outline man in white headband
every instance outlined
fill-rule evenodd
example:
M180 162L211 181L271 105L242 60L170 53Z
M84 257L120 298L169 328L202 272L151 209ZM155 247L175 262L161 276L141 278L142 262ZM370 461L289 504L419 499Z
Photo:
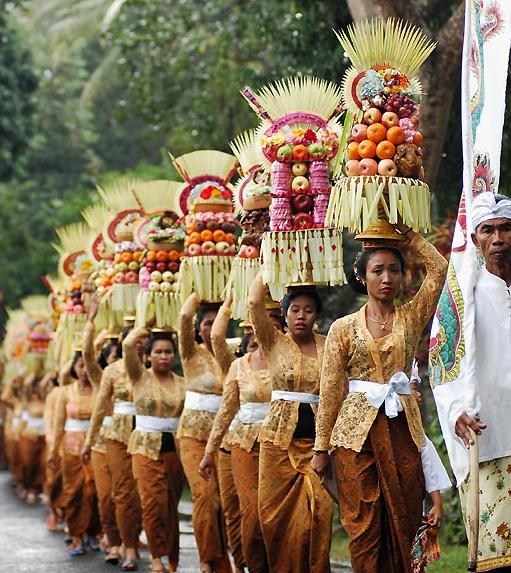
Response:
M475 360L471 361L475 375L477 411L463 404L464 394L461 386L450 397L448 426L450 432L454 431L460 444L467 446L471 443L469 426L479 435L480 506L481 510L477 571L511 571L511 199L485 191L473 201L471 212L472 216L472 240L484 259L484 265L478 273L474 294L475 310ZM463 457L463 450L459 446L455 452L450 448L451 464L457 475L462 503L466 505L467 493L466 470L461 472L459 462ZM466 374L461 369L460 376L462 382Z

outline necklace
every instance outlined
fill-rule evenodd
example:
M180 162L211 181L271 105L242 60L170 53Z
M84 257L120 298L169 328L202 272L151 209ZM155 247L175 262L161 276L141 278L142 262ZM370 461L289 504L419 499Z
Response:
M385 330L385 327L390 320L393 316L394 313L391 313L384 322L380 322L380 321L373 318L367 314L366 315L368 319L375 323L380 325L382 330Z

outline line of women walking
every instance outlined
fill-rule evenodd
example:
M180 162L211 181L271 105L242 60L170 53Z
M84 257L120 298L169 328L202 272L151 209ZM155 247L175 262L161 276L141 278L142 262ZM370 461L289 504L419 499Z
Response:
M53 522L65 518L73 557L98 548L103 533L108 552L104 560L131 572L139 567L139 534L145 530L153 572L179 570L179 501L186 480L190 486L193 508L192 520L202 572L329 573L334 502L324 483L337 476L333 489L348 536L354 573L412 573L412 543L424 519L435 528L442 520L441 490L451 485L433 447L424 434L412 378L412 367L419 339L437 303L447 263L425 239L402 225L398 228L408 243L410 255L425 263L427 273L419 292L403 306L394 304L401 291L406 262L401 251L386 247L363 251L354 265L359 288L367 290L368 301L355 313L335 321L326 337L316 332L316 321L323 308L315 287L299 286L290 288L281 305L281 315L269 301L260 275L252 286L249 299L250 321L243 325L244 334L235 356L226 341L231 301L229 294L222 306L202 303L195 293L182 306L178 336L155 329L126 328L119 346L107 341L94 345L96 303L91 304L83 345L56 386L45 397L47 465L45 489ZM12 388L3 390L3 401L15 412L18 407ZM423 517L423 502L427 491L432 496L432 510ZM174 372L179 353L183 377ZM9 441L11 470L16 469Z

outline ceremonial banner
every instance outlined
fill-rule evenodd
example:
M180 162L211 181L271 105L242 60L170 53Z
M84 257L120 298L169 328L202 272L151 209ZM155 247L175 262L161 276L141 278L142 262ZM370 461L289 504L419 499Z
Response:
M459 485L467 476L469 465L468 452L454 434L454 423L462 411L474 414L480 407L474 377L475 342L474 337L474 289L477 272L482 263L471 239L471 204L476 195L485 192L498 192L501 145L505 106L505 97L511 34L511 0L466 0L465 31L462 70L463 187L455 229L447 278L435 315L430 342L430 378L452 467ZM480 461L487 459L483 448L480 452Z

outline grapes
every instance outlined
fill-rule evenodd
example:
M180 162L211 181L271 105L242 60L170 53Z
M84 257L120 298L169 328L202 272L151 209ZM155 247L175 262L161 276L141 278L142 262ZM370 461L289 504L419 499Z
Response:
M418 106L412 99L405 95L401 94L395 94L386 100L385 109L388 111L392 111L397 113L401 120L403 118L408 118L413 115L418 113Z

